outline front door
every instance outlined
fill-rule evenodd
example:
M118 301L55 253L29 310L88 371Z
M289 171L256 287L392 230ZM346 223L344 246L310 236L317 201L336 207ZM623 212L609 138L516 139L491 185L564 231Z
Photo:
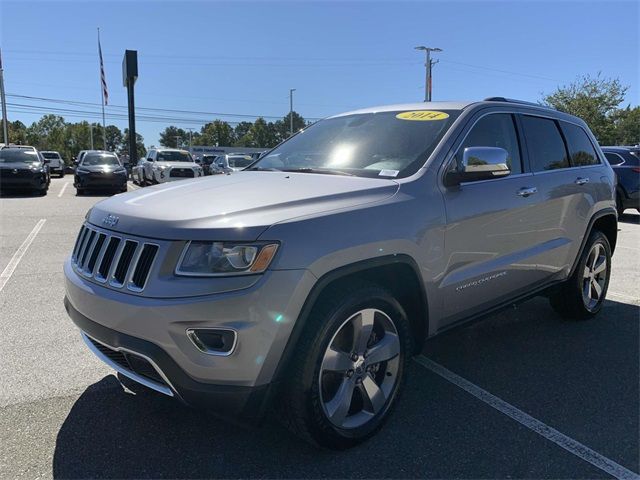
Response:
M510 113L492 113L481 118L476 122L458 147L454 162L458 161L466 147L486 146L503 148L507 151L511 172L507 177L465 183L443 189L447 218L447 224L445 236L445 250L448 262L439 286L444 303L445 316L438 327L442 327L511 297L535 284L538 279L536 259L540 240L533 229L540 216L538 209L540 198L537 194L535 177L523 167L523 151L517 130L515 116Z

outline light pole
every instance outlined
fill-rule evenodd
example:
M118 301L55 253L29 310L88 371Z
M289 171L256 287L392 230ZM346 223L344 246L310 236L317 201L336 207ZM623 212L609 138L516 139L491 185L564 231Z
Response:
M192 134L193 128L187 128L188 131L189 129L189 146L191 152L192 146Z
M181 143L182 137L180 136L174 136L174 137L176 141L176 148L181 148Z
M3 127L2 125L3 133L3 140L5 144L9 145L8 122L6 107L6 100L4 87L3 72L1 53L0 51L0 101L2 104L2 119Z
M426 56L425 63L426 74L425 81L425 102L431 102L431 94L432 72L432 67L435 62L431 58L431 52L441 52L443 49L422 46L418 46L414 49L425 51Z
M290 136L294 135L293 134L293 92L297 90L295 89L290 89Z

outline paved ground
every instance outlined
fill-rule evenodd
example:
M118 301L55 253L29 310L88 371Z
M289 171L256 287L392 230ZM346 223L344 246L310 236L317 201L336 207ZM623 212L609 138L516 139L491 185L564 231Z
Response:
M406 391L384 432L364 445L345 453L319 452L294 439L270 418L261 429L241 428L186 408L157 394L135 395L125 393L110 370L88 352L62 307L63 290L62 261L71 249L86 210L102 197L76 197L69 178L53 180L48 197L0 197L0 271L5 270L11 259L41 219L45 220L10 278L0 278L0 478L72 477L128 478L151 477L251 477L592 478L608 478L606 463L621 475L640 471L639 421L640 215L625 215L620 225L620 243L616 253L608 303L597 319L582 323L561 322L542 297L433 339L425 347L424 356L470 382L484 401L416 362L411 363ZM571 442L579 446L578 456L541 435L548 431L539 426L551 427ZM535 418L522 424L505 414L504 405ZM583 459L587 447L598 453L597 467ZM496 410L483 392L492 394L503 401Z

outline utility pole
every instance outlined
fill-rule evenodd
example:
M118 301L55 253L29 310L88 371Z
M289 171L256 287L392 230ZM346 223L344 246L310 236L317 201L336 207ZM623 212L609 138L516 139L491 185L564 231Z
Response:
M8 125L8 121L6 107L6 101L4 85L3 74L3 68L2 64L1 51L0 53L0 100L2 104L2 113L3 131L3 135L4 143L8 145L9 144Z
M422 46L418 46L414 49L425 51L426 56L425 61L425 68L426 72L425 81L425 102L430 102L432 98L432 66L438 62L431 59L431 52L441 52L443 49Z
M293 92L297 90L295 89L290 89L290 136L294 135L293 134Z
M176 148L180 148L181 142L181 138L183 137L179 136L174 136L174 137L176 141Z
M90 131L90 146L91 150L94 150L94 145L93 128L93 124L91 123L89 123Z
M193 128L187 128L188 131L189 129L189 148L191 152L192 146L192 134Z

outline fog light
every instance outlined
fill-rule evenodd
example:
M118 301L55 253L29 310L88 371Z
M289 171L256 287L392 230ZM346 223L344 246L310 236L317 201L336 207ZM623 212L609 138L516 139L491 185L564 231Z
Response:
M195 329L187 329L186 334L195 346L204 353L212 355L227 356L231 354L235 348L237 341L237 331L225 328L197 328Z

